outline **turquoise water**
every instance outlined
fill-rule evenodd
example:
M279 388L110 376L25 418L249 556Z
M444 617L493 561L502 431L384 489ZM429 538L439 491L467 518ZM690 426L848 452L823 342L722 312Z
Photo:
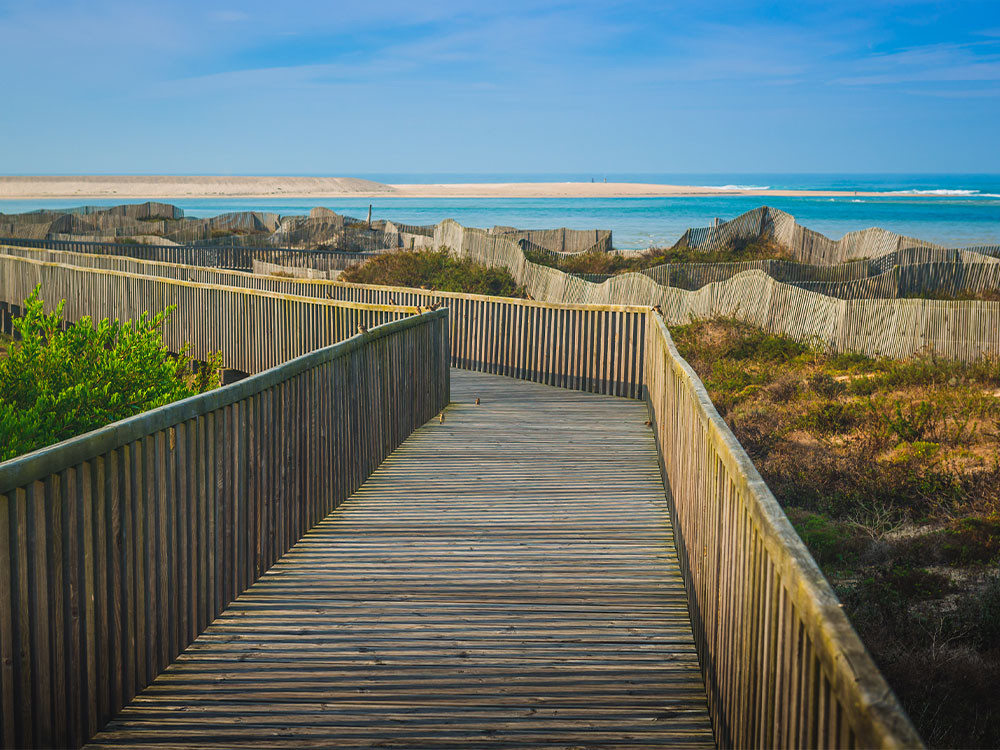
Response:
M1000 244L1000 175L611 175L608 180L710 185L751 185L776 189L825 189L891 192L897 190L947 191L912 197L887 195L874 198L817 198L766 196L728 196L665 198L542 198L522 199L430 198L282 199L178 199L169 201L183 208L187 215L199 217L240 210L272 211L284 215L303 214L317 204L351 216L364 217L371 203L374 217L414 224L433 224L450 217L468 226L510 225L526 228L569 227L579 229L604 228L613 230L615 246L626 248L672 244L688 226L708 226L716 216L726 220L764 203L792 214L804 225L836 239L851 231L876 226L948 246ZM365 175L383 182L458 182L563 181L584 180L584 175ZM43 208L64 208L79 205L81 200L18 201L0 201L0 212L13 213ZM92 200L91 205L115 205L116 200Z

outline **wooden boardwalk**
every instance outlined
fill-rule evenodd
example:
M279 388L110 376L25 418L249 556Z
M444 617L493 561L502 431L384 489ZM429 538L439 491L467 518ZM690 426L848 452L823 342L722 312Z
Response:
M351 498L298 543L92 741L94 746L361 747L642 747L664 744L708 748L713 740L651 432L643 403L462 371L452 371L452 400L442 424L436 419L416 431Z

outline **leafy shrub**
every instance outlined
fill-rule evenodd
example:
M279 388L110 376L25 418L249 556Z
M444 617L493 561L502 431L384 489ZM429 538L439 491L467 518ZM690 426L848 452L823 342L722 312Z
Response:
M219 385L220 358L216 355L193 375L187 347L173 357L162 343L161 329L171 310L129 322L102 320L95 326L87 317L63 330L62 301L53 314L45 314L38 286L24 303L22 316L13 321L20 340L0 362L0 460L6 460L142 412L210 389Z
M829 355L828 360L829 366L837 370L841 370L852 371L856 369L870 367L875 361L870 357L863 354L852 352L842 352Z
M841 565L855 561L868 545L867 541L859 536L851 527L828 517L799 508L787 508L786 513L804 543L818 563Z
M855 422L853 411L845 404L833 400L820 404L806 413L801 420L801 426L820 435L832 435L845 432L851 428Z
M751 329L746 335L740 337L728 352L728 356L740 360L757 360L764 363L775 364L788 362L808 352L809 348L804 344L789 337L770 334L763 331Z
M996 648L1000 643L1000 574L993 574L988 580L979 595L966 600L963 614L967 615L963 619L971 623L974 629L977 640L981 646Z
M904 404L897 401L894 405L894 409L886 417L887 425L901 440L912 443L922 441L924 437L934 432L937 424L938 416L937 411L933 405L926 401L922 401L912 404Z
M547 253L525 249L525 255L528 260L537 264L551 267L555 267L568 273L585 274L615 274L632 270L639 270L640 265L635 258L622 256L618 254L594 250L557 258Z
M361 264L353 266L342 272L339 278L347 282L425 288L432 290L524 298L526 294L506 269L486 266L467 259L451 257L447 249L417 251L401 251L378 255Z
M849 395L866 396L874 394L878 389L878 384L874 379L865 377L860 377L852 379L848 382L846 390Z
M845 384L836 380L829 374L821 371L810 376L808 381L811 389L824 398L834 398L843 393L846 389Z
M991 563L1000 560L1000 517L994 516L984 518L970 517L961 519L953 523L951 527L942 532L941 555L944 561L953 564Z

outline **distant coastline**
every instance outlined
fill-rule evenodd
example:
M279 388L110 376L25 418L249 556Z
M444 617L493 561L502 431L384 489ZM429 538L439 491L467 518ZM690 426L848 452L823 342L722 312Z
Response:
M661 184L628 182L524 182L490 183L388 184L357 178L311 177L180 176L10 176L0 177L0 200L89 199L156 200L211 198L483 198L607 198L622 197L641 198L748 196L807 197L925 197L940 196L939 191L804 190L774 189L761 186L728 185L718 186Z

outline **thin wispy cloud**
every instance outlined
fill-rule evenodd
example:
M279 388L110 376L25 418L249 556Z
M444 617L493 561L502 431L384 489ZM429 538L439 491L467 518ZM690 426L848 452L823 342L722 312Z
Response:
M920 82L950 82L993 81L1000 80L1000 41L963 44L937 44L907 49L892 53L871 56L860 61L857 66L860 70L869 71L858 75L842 77L833 82L845 85L883 85Z
M250 16L245 12L238 10L221 10L213 12L209 15L210 19L224 23L239 23L250 20Z
M231 169L250 152L265 161L245 168L271 172L577 170L604 154L609 169L645 171L729 170L749 152L767 169L817 170L934 168L913 162L932 152L945 169L985 169L984 160L1000 161L995 145L996 93L1000 79L1000 4L993 2L942 3L931 0L862 0L749 3L732 0L512 0L503 3L457 2L287 0L278 7L268 0L184 0L157 4L120 0L39 0L0 4L0 69L16 72L4 78L7 107L0 108L0 171L214 171L216 164ZM963 122L963 138L940 143L940 123L927 124L928 97L949 99L949 115ZM897 137L900 120L910 123L907 140ZM923 136L937 147L912 151Z

